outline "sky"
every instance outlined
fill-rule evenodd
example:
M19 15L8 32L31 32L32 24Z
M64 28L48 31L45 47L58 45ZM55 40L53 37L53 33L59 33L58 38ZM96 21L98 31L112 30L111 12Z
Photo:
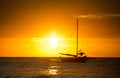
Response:
M1 42L0 49L0 57L17 57L42 56L59 56L58 52L72 53L74 54L76 46L76 20L78 17L79 23L79 49L81 49L86 52L88 56L97 57L120 57L120 26L120 10L119 5L120 1L118 0L0 0L0 44ZM52 46L54 44L54 47L51 47L51 43L51 41L50 43L51 37L55 39L57 43L52 43ZM53 40L52 42L56 42Z

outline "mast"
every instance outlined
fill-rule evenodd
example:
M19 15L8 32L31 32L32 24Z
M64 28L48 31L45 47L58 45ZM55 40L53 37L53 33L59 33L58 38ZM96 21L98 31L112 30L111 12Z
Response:
M76 33L76 38L77 36L76 41L76 54L78 57L78 19L77 17L77 22Z

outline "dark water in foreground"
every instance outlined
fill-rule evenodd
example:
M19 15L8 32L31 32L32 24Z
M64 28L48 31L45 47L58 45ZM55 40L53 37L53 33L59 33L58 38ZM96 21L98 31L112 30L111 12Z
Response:
M24 58L0 58L0 78L120 78L120 58L96 58L96 60L90 60L85 63L81 63L67 62L62 62L57 58L31 58L28 57Z

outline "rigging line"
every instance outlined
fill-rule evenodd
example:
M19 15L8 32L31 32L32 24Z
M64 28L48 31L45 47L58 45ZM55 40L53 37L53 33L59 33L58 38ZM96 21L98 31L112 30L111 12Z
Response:
M77 23L76 32L76 38L77 36L76 40L77 38L76 43L76 55L78 55L78 17L77 19Z

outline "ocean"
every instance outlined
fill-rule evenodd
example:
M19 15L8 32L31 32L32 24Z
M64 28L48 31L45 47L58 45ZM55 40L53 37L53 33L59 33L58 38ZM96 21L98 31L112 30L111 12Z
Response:
M73 62L60 62L62 61L58 58L49 57L0 57L0 78L120 78L120 58L96 58L96 60L89 60L85 63Z

